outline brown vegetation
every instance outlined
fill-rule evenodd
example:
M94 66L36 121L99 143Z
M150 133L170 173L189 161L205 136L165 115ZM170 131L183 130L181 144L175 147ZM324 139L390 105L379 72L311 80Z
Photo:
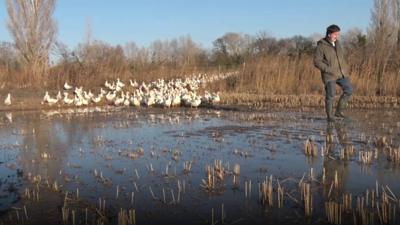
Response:
M249 35L238 33L227 33L214 41L212 51L203 48L188 36L178 38L167 41L156 41L146 48L137 46L133 42L120 46L114 46L99 40L91 40L90 37L71 51L66 45L55 41L56 29L51 15L54 10L55 0L39 1L26 1L8 0L9 28L15 43L0 42L0 88L18 88L61 89L65 81L75 86L98 87L108 80L119 78L126 81L130 79L140 82L154 80L160 78L168 79L186 76L197 73L220 73L233 70L238 71L238 75L213 83L210 88L215 91L221 91L227 97L237 94L257 96L257 95L272 96L282 95L293 96L319 96L315 101L319 102L323 93L323 87L318 70L313 66L312 59L318 37L295 36L290 38L277 39L263 32L255 35ZM399 17L398 0L376 0L371 16L371 25L366 35L359 29L353 28L344 33L341 40L346 51L351 70L351 79L357 96L391 96L397 98L400 94L399 60L400 56ZM34 30L40 23L45 32L19 32L24 29ZM55 53L50 64L49 45ZM35 9L47 17L28 13ZM36 23L24 23L27 21L36 21ZM29 49L22 48L27 45Z

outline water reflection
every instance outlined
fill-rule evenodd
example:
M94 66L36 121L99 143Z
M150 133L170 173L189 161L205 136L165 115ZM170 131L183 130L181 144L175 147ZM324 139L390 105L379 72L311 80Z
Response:
M315 120L299 112L269 113L199 110L183 110L173 109L167 112L159 110L140 110L136 111L124 110L110 112L101 110L76 112L66 112L60 111L41 113L14 114L12 123L6 123L0 129L2 144L6 146L18 142L15 163L23 172L25 179L40 175L44 182L51 184L56 181L64 190L76 195L78 188L80 198L95 205L100 197L107 200L107 206L111 208L136 208L138 215L158 215L151 221L176 221L176 215L184 215L179 219L194 217L203 222L202 218L209 216L210 208L219 208L223 202L232 222L241 217L248 221L265 221L265 210L258 200L258 184L271 174L281 181L286 190L294 196L297 192L297 185L304 173L310 170L310 164L304 158L303 151L299 148L308 137L313 136L318 143L324 144L326 154L323 158L319 153L313 160L312 165L317 173L322 174L321 186L317 183L312 184L324 193L315 193L317 199L338 199L345 192L361 193L375 184L376 179L389 185L396 192L400 187L392 178L396 176L395 169L382 166L387 161L377 161L369 167L373 173L368 175L360 173L360 165L357 161L356 151L374 143L360 140L360 133L364 132L364 126L375 127L376 125L366 124L360 120L353 122L339 122L327 124L323 121ZM210 193L200 187L205 176L205 167L215 164L214 160L221 160L225 172L223 190L219 193ZM288 214L288 220L297 218L297 214L302 214L302 208L292 201L286 200L284 210L297 210L295 214ZM233 185L232 167L240 164L240 174ZM245 196L245 183L253 182L253 196ZM314 213L320 217L324 215L323 208L316 205ZM186 162L191 162L192 167L188 173L182 165ZM399 134L399 128L392 127L391 138ZM188 213L192 207L196 207L196 213ZM122 197L116 198L116 189ZM133 192L135 197L133 204L131 198ZM176 204L179 192L180 203ZM173 198L176 205L164 203L173 202ZM185 192L181 191L185 183ZM150 188L155 197L149 192Z
M329 122L326 126L326 149L327 157L324 157L323 162L324 190L324 194L328 199L332 198L335 199L340 197L344 192L345 185L348 181L349 167L349 159L353 156L352 149L352 143L349 137L347 128L348 124L344 121L334 122L335 123ZM338 144L334 137L337 137Z

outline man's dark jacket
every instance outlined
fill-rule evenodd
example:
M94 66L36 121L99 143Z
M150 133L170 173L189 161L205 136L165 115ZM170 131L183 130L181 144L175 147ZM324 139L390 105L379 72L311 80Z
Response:
M324 38L317 42L317 47L316 52L314 56L314 64L321 72L322 79L324 83L331 80L335 80L344 76L348 76L348 66L344 57L344 53L339 41L336 41L334 46L328 41Z

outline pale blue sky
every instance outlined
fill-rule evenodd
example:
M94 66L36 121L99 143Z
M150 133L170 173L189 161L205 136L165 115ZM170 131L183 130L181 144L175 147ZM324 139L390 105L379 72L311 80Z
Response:
M140 0L58 0L54 17L58 25L58 39L65 43L71 48L84 40L86 24L90 21L93 38L113 44L124 44L129 41L133 41L140 46L146 46L153 41L158 39L165 40L189 34L195 42L201 43L203 47L211 47L213 41L227 32L240 32L254 35L260 31L266 31L278 38L287 37L298 35L308 36L314 33L324 33L327 26L333 23L337 24L345 31L353 27L358 27L364 30L369 26L370 14L373 0L219 0ZM6 0L3 0L0 9L0 41L11 41L6 25L7 15L5 4Z

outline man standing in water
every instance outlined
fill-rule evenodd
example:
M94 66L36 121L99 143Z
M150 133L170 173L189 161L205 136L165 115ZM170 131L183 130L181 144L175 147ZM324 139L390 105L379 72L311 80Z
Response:
M327 29L325 38L318 40L316 52L314 56L314 65L321 71L321 75L325 88L325 108L328 122L333 122L336 116L338 118L346 118L343 112L347 105L347 101L352 94L352 86L348 77L348 66L345 60L343 50L338 40L340 33L340 28L336 25L330 25ZM343 92L336 107L336 112L333 114L333 106L336 84L340 86Z

